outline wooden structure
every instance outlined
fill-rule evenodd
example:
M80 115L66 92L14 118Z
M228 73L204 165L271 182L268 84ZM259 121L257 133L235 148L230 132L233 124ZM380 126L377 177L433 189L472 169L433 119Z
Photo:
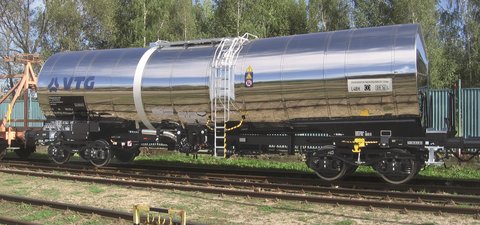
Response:
M10 56L2 57L5 62L19 63L24 65L24 70L22 74L0 75L0 79L16 79L12 87L0 98L0 104L8 102L8 111L3 117L0 127L0 158L5 154L6 150L13 149L21 157L28 157L35 149L35 145L30 144L28 147L25 135L29 128L28 108L28 100L29 90L37 91L37 76L33 70L33 65L42 63L38 54L17 54L12 57ZM13 127L11 125L11 114L16 102L23 95L24 124L23 128Z

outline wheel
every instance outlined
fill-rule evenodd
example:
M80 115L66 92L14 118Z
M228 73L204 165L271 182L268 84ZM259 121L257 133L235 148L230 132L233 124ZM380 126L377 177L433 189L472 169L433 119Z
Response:
M32 130L27 130L26 132L25 130L24 140L19 139L15 141L15 146L21 147L18 149L14 150L17 156L23 159L27 159L33 152L36 152L36 147L35 142L36 144L35 137L35 132L31 131Z
M187 137L183 137L179 142L177 146L176 146L178 151L182 153L188 153L192 152L193 147L192 146L188 141Z
M22 143L18 145L21 148L14 150L14 151L18 157L22 158L23 159L27 159L32 153L36 151L36 147L35 145L29 146L24 146L24 144Z
M127 149L121 149L117 148L114 150L115 158L122 162L129 162L133 161L136 156L138 156L139 152L139 147L135 146L136 147L125 148Z
M7 152L7 150L8 144L6 140L2 139L0 139L0 160L4 158Z
M310 168L314 170L317 175L322 179L328 181L332 181L340 179L346 174L348 167L343 161L334 158L334 157L328 154L336 149L334 146L323 146L317 151L307 157L307 164Z
M88 154L90 153L89 149L85 146L83 146L83 148L82 146L77 154L83 159L87 161L91 160L90 159L90 156Z
M386 182L393 184L401 184L407 182L413 178L417 174L421 167L420 166L419 160L415 159L415 156L407 151L402 149L393 149L388 151L385 158L376 163L373 167Z
M67 150L65 146L54 145L50 145L48 148L48 155L51 160L57 164L63 164L69 161L70 157L71 157L71 153Z
M110 146L108 142L104 140L96 140L93 144L91 148L89 149L91 154L89 155L91 156L90 161L91 164L97 167L101 167L106 165L111 161L112 157L112 152L110 148Z

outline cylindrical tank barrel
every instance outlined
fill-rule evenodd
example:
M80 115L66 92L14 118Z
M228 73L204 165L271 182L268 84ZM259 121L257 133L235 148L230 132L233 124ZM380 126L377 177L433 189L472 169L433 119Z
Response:
M381 27L287 36L252 40L243 46L234 65L235 98L233 111L247 112L247 120L253 122L280 122L296 119L325 118L345 118L361 116L419 116L418 91L427 86L428 62L420 27L414 24ZM183 46L149 49L139 48L66 52L55 54L46 61L39 75L39 102L46 115L58 117L69 116L83 117L88 113L95 113L101 116L110 116L130 120L146 119L154 124L166 119L189 123L198 122L204 124L210 114L209 79L213 57L217 46L213 45ZM240 115L233 113L233 120L240 119Z

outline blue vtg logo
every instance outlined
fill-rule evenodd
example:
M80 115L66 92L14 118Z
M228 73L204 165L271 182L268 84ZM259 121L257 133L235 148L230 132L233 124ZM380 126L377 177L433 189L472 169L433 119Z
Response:
M75 90L78 90L82 88L82 83L83 85L83 89L88 90L90 90L94 88L95 82L95 76L80 76L76 77L71 77L67 78L67 77L63 78L63 90L68 90L72 89L72 85ZM56 77L53 77L50 82L48 86L49 93L50 92L55 92L60 89L59 81L60 79Z

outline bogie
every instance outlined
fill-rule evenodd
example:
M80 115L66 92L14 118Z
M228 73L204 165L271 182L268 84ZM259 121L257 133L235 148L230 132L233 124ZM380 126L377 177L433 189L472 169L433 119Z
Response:
M307 165L322 179L328 181L332 181L340 179L345 175L349 167L346 163L338 159L334 156L335 146L323 146L317 151L312 153L307 156Z
M69 161L72 154L71 153L67 148L66 146L58 145L50 145L48 148L48 155L51 160L57 164L63 164Z
M387 151L384 158L373 165L373 167L379 174L383 179L389 183L396 184L401 184L407 182L413 178L417 174L421 168L421 164L418 159L416 159L414 154L412 154L406 150L402 149L392 149Z
M90 163L96 167L100 167L108 165L111 160L113 156L112 151L108 142L104 140L96 140L90 147L85 150L84 155L88 155L90 159Z
M401 184L407 182L417 175L423 164L421 154L417 154L420 150L417 149L409 150L397 148L387 149L365 149L360 153L361 157L357 158L359 153L354 152L331 145L327 145L306 154L306 160L308 167L312 169L321 179L328 181L338 180L347 175L353 174L360 164L366 166L371 166L380 176L385 181L392 184Z

